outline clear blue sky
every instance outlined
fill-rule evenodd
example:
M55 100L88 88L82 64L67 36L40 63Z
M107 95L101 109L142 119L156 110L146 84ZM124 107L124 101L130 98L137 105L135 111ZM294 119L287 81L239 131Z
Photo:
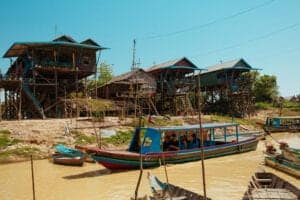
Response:
M111 48L103 52L101 59L113 65L115 75L128 71L131 65L132 55L132 39L137 38L137 58L140 58L141 66L145 67L158 63L185 56L189 58L200 68L204 68L222 61L243 57L252 67L261 68L263 74L272 74L278 77L279 90L282 96L288 96L300 93L300 67L299 63L300 53L300 0L247 0L155 0L91 0L87 1L77 0L46 0L42 1L34 0L19 1L3 0L0 5L0 54L3 55L13 42L22 41L49 41L55 37L55 25L57 29L57 36L62 34L71 35L76 41L81 41L87 38L92 38L103 46ZM0 65L2 72L6 71L10 60L1 58ZM179 34L168 34L187 29ZM152 36L161 36L156 38L148 39ZM214 23L200 27L210 22Z

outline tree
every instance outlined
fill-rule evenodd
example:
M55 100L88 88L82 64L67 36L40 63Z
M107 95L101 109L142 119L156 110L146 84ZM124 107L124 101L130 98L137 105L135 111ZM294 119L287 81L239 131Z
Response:
M97 80L92 80L94 79L89 80L87 84L88 89L93 90L94 90L97 84L97 87L99 87L103 85L108 82L108 81L112 79L113 75L112 70L112 66L104 62L100 64L98 68L97 66Z
M258 76L255 81L253 87L253 92L257 102L270 102L274 101L277 97L278 95L278 91L277 80L276 76L272 75L261 75L263 76Z
M97 70L99 74L98 79L97 85L100 86L104 85L106 83L111 80L113 76L112 71L112 66L105 63L101 63Z

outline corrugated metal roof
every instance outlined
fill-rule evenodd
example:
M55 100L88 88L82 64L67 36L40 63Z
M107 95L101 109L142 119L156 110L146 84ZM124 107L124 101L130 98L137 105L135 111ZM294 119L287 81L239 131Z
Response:
M113 77L110 81L105 84L106 85L111 84L113 83L122 81L128 79L135 74L140 71L144 72L145 74L146 72L144 70L139 68L140 69L136 69L132 71L126 73Z
M241 58L233 60L224 62L223 62L219 64L214 65L207 68L207 71L205 71L202 73L200 74L210 73L212 72L221 70L234 68L239 69L250 69L251 71L252 67L243 59Z
M81 42L81 44L86 44L90 45L99 46L100 48L100 45L93 40L89 38Z
M3 57L14 57L22 55L28 47L37 47L56 46L68 46L72 47L85 48L97 50L102 50L107 48L105 48L100 46L96 46L94 45L77 43L61 41L51 41L49 42L17 42L12 45L7 51L4 55Z
M68 42L77 43L71 36L63 35L61 36L60 36L54 39L53 41L63 41Z
M147 72L154 71L156 70L165 68L170 67L175 65L179 62L183 60L186 60L191 63L192 67L195 67L193 68L197 69L196 65L191 62L190 60L185 57L181 57L183 58L176 59L169 61L159 64L152 66L146 69Z

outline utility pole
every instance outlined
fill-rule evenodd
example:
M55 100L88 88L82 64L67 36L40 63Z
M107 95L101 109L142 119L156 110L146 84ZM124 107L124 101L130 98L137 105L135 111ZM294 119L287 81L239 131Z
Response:
M136 39L134 39L133 42L133 57L131 71L135 70L136 68L135 54L136 52Z

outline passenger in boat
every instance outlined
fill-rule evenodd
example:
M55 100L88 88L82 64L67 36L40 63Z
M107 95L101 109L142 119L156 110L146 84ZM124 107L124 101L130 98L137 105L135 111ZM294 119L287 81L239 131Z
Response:
M163 151L168 151L168 150L170 143L170 139L171 141L170 135L165 135L163 145Z
M200 142L199 141L199 137L198 139L195 133L191 133L193 134L189 134L187 140L187 147L188 149L197 148Z
M181 135L180 138L180 149L182 150L183 149L187 149L187 138L185 134L183 135Z
M168 148L169 151L175 151L179 150L179 142L177 138L176 134L172 134L171 140L170 140Z

